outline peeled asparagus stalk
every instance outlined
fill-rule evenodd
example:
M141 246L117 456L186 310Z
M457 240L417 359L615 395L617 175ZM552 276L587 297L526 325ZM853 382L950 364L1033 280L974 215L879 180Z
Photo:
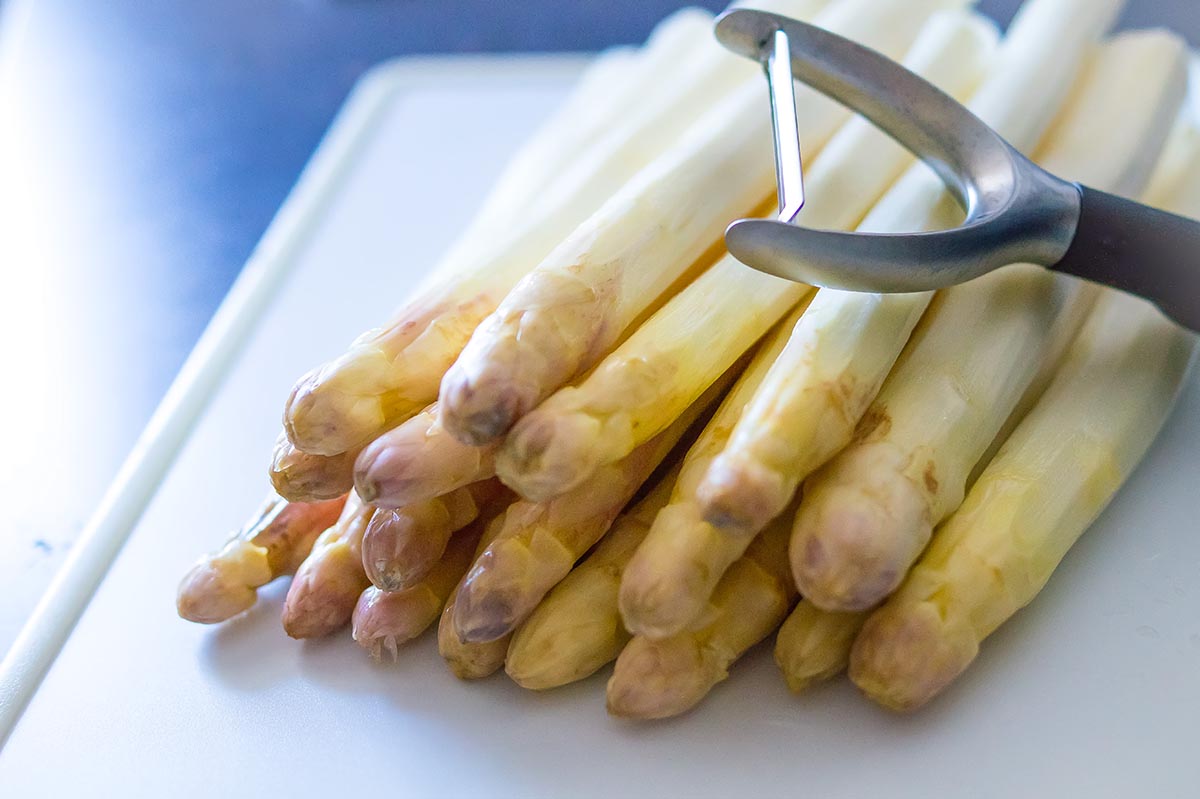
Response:
M395 509L377 509L364 534L361 547L363 568L368 579L375 586L386 591L400 591L422 581L441 559L454 533L476 520L483 507L506 498L508 492L494 479L459 488L443 495Z
M364 500L381 508L396 508L434 498L490 477L494 474L494 460L495 446L473 447L461 443L447 433L439 422L436 402L421 413L373 441L358 457L355 464L355 489Z
M868 616L867 612L842 613L823 611L806 601L801 601L782 626L776 639L775 658L790 690L797 694L804 692L815 683L825 681L839 675L846 669L854 640Z
M868 620L854 647L850 667L851 678L870 698L894 710L910 710L925 704L964 671L976 657L981 642L1040 592L1068 550L1111 499L1153 441L1166 418L1195 353L1195 339L1160 316L1155 309L1127 295L1110 294L1102 298L1058 378L975 485L963 506L935 536L934 542L898 593Z
M755 77L700 119L672 149L630 181L513 289L492 315L482 322L442 383L439 395L444 426L462 442L480 445L496 439L554 391L601 359L638 317L686 273L718 241L729 220L752 212L769 195L774 183L769 117L763 110L763 87ZM898 57L910 45L925 18L939 8L961 6L959 0L844 0L818 16L817 23ZM798 93L800 133L810 154L817 151L848 115L844 108L804 87Z
M347 494L353 486L353 470L357 451L331 456L314 455L299 452L282 432L276 442L269 471L269 477L276 492L282 497L293 502L315 502L338 498Z
M515 425L500 451L496 467L505 482L527 498L542 501L580 486L597 468L620 459L661 430L794 305L813 290L808 287L752 270L727 255L645 322L578 385L559 390ZM801 211L799 223L822 229L852 229L912 160L911 154L889 137L857 116L838 131L807 173L807 192L816 199ZM935 15L923 29L905 64L961 98L975 87L989 63L997 37L995 26L977 15L959 11Z
M363 571L360 549L362 537L374 510L352 493L347 498L341 514L336 523L318 537L310 553L299 567L286 596L282 617L283 626L289 636L300 639L321 637L331 634L349 622L358 597L369 584Z
M437 397L439 383L481 320L488 316L516 283L546 257L632 177L674 145L680 134L725 94L742 64L713 40L704 14L691 13L665 23L643 56L646 73L636 67L630 84L615 91L616 97L598 118L590 114L562 115L527 145L514 162L514 180L521 184L520 165L549 158L566 159L533 171L549 176L529 194L490 199L514 209L515 219L501 235L489 228L453 250L431 279L386 327L364 334L344 355L301 378L286 403L285 424L289 438L301 451L329 455L357 449L420 410ZM795 0L795 8L800 12L813 3ZM671 31L683 24L686 30L677 36Z
M317 536L337 520L344 502L343 497L316 503L290 503L277 497L270 497L262 508L220 551L203 557L182 579L177 593L177 609L180 616L190 621L208 624L224 621L252 607L257 598L257 589L279 577L293 573L308 554Z
M656 515L667 503L679 472L677 467L668 472L644 499L617 519L593 552L553 588L511 638L505 662L506 673L518 684L527 689L546 690L583 679L614 659L631 637L622 623L617 600L622 570L648 531Z
M1098 288L1035 266L1021 265L942 292L918 329L899 366L888 378L851 444L808 481L795 525L790 554L796 581L808 601L828 611L863 611L878 605L898 586L931 537L933 528L961 504L970 474L1042 368L1074 337ZM1187 82L1187 48L1177 36L1157 31L1121 35L1099 50L1038 158L1056 172L1105 190L1128 194L1141 192L1177 116Z
M819 290L773 370L738 424L725 452L714 462L699 491L706 518L719 526L753 531L781 512L793 496L800 482L850 441L855 428L887 376L931 298L931 294L883 295ZM1034 147L1066 98L1085 55L1113 20L1122 0L1029 0L1014 21L997 54L996 65L969 104L973 111L1021 150ZM903 232L953 226L963 215L932 170L919 163L877 204L859 229L866 232Z
M1112 499L1159 433L1196 357L1197 337L1176 327L1146 302L1108 290L1097 304L1051 385L980 476L962 506L946 521L899 591L868 620L852 650L851 679L874 700L895 710L913 710L936 696L972 663L983 640L1038 595L1070 548ZM1190 122L1173 141L1146 196L1148 203L1185 215L1200 218L1200 132Z
M371 586L360 595L352 619L353 639L379 660L385 652L395 659L400 645L417 637L437 621L444 605L471 563L487 521L481 517L452 537L439 561L430 568L421 580L400 591L390 592Z
M710 598L721 576L746 550L754 536L731 536L702 520L694 491L712 459L721 451L732 428L788 340L790 331L805 309L800 306L763 340L749 365L686 455L668 505L655 517L650 530L622 572L619 596L620 613L626 628L636 634L656 639L680 633L707 609Z
M620 512L703 412L722 395L744 364L734 366L668 428L622 460L599 471L588 484L546 503L516 502L504 513L503 528L478 557L457 594L454 621L455 630L463 641L486 642L506 636L524 621L550 590L568 574L573 566L606 532Z
M776 629L796 602L796 591L785 562L789 525L772 523L754 540L746 554L725 573L713 594L710 612L699 627L667 638L652 639L636 635L619 655L607 689L607 708L612 715L642 719L657 719L678 715L694 707L717 684L728 677L728 669L745 652Z

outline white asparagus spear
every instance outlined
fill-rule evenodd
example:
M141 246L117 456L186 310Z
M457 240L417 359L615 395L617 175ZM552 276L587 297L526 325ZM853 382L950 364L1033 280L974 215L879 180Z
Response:
M309 553L317 536L336 521L344 503L343 498L311 503L288 503L275 495L220 551L202 557L182 579L177 593L177 609L180 616L190 621L207 624L224 621L252 607L257 599L257 589L281 576L294 573Z
M686 454L667 506L657 514L649 531L626 565L620 578L619 609L626 628L634 634L658 639L681 632L707 609L712 592L724 572L743 554L753 537L729 535L702 520L695 498L695 489L712 459L721 451L732 428L788 340L791 329L805 309L801 305L787 317L761 342L749 365Z
M437 620L447 599L469 566L486 524L486 519L478 518L452 538L442 556L419 581L397 592L383 591L373 585L364 591L356 604L352 618L352 632L354 640L368 651L375 660L380 660L385 652L396 660L401 645L419 636Z
M555 586L514 634L509 645L505 662L506 673L520 686L533 690L546 690L583 679L617 657L631 636L622 623L617 597L623 569L648 531L655 517L668 500L679 473L678 465L662 477L646 497L629 510L622 513L592 552Z
M345 354L302 377L290 395L284 417L288 438L303 452L328 456L356 449L425 407L436 397L439 382L479 322L494 310L506 293L621 186L664 151L728 89L725 67L744 67L713 40L706 13L690 12L665 22L634 70L630 85L610 89L612 96L600 99L602 113L559 116L531 140L515 159L513 183L525 187L522 194L494 197L488 202L503 204L515 215L498 233L491 223L480 233L464 233L464 241L449 252L427 282L405 304L391 322L358 338ZM533 168L534 173L548 176L532 191L520 171L528 162L541 163L544 157L550 164Z
M313 455L297 450L287 438L285 433L280 433L273 449L268 475L274 489L282 497L292 502L317 502L345 496L353 486L353 473L356 451L331 456Z
M612 115L633 100L636 85L646 79L661 62L660 55L668 55L677 60L691 48L701 27L711 25L708 15L697 9L686 9L663 20L653 31L644 48L616 47L602 52L589 64L564 102L511 159L486 195L470 225L454 246L455 252L444 259L438 267L450 269L465 262L467 252L478 252L494 242L496 236L515 223L531 204L538 203L546 185L588 145L604 135Z
M660 640L636 635L619 655L606 691L608 712L615 716L643 719L657 719L678 715L695 706L720 682L728 677L728 669L751 647L772 633L788 615L797 595L786 565L787 524L772 523L756 538L744 556L725 573L712 596L711 612L694 628Z
M461 443L447 433L439 422L436 403L398 427L382 435L366 447L355 461L355 489L366 502L381 508L396 508L437 497L494 475L494 446L476 448Z
M869 697L894 710L911 710L931 700L971 664L983 640L1038 595L1068 551L1112 499L1157 436L1169 414L1197 352L1197 338L1175 326L1144 301L1108 290L1097 304L1049 388L982 473L963 504L936 533L931 545L898 591L868 619L851 652L851 678ZM1186 216L1200 217L1200 132L1191 121L1175 136L1145 197L1148 203Z
M725 452L714 462L700 490L706 518L720 526L755 530L783 510L805 477L845 446L926 308L932 294L880 295L825 290L818 292L773 371L739 423ZM1021 150L1033 148L1068 94L1084 57L1113 20L1122 0L1031 0L1024 5L1001 46L994 71L969 104L973 111ZM935 175L924 165L915 165L875 207L859 229L868 232L900 232L953 226L963 215Z
M500 450L496 467L504 482L529 499L544 500L582 484L598 468L621 458L662 429L798 301L811 292L810 288L747 268L727 255L645 322L578 385L561 389L516 424ZM859 116L844 125L815 160L806 177L807 193L814 198L800 213L799 223L822 229L852 229L913 160L908 151ZM960 98L969 95L983 75L991 59L998 36L994 24L975 14L958 10L935 15L924 28L905 61L907 66Z
M830 611L863 611L878 605L896 588L930 539L933 528L961 504L971 472L1040 371L1073 338L1098 291L1095 286L1028 264L999 271L941 294L918 329L901 362L886 381L850 445L805 483L805 498L796 517L790 555L797 584L809 602ZM1186 45L1171 33L1152 31L1121 35L1101 48L1092 59L1081 84L1038 156L1061 174L1107 191L1140 194L1172 126L1186 90Z
M978 653L980 642L1038 594L1068 550L1108 503L1151 444L1165 420L1195 353L1195 340L1143 302L1126 295L1109 294L1102 298L1056 381L982 475L962 507L935 536L934 543L893 598L869 618L851 653L851 678L869 697L894 710L911 710L929 701L968 667Z
M478 445L494 440L551 393L601 359L648 307L691 269L716 244L729 220L750 213L765 200L774 184L769 117L763 109L763 88L758 79L749 81L697 122L670 151L628 183L515 287L492 315L482 322L442 383L439 399L444 426L461 441ZM964 5L957 0L844 0L817 17L818 23L898 57L912 43L922 22L936 9ZM848 115L844 108L803 86L798 92L800 133L810 153L817 151Z
M510 636L505 636L493 641L478 643L463 642L455 630L453 620L458 596L464 582L460 579L447 600L438 621L437 639L439 652L454 675L463 680L483 679L498 670L504 663ZM495 506L492 510L496 515L486 521L486 525L473 557L478 557L483 551L504 529L504 517L507 507Z
M363 534L375 510L352 493L347 498L338 520L318 537L311 551L297 570L287 594L282 614L282 623L288 635L297 639L316 638L331 634L350 621L357 598L369 584L363 569L360 548Z
M433 498L412 503L396 509L377 508L364 534L361 547L362 563L366 575L372 584L385 591L400 591L425 578L426 574L442 557L452 535L473 521L488 506L501 501L507 504L509 492L493 479L472 484Z
M797 694L803 693L814 684L828 680L842 673L847 668L853 643L868 615L866 612L840 613L823 611L806 601L801 601L780 628L776 641L775 659L790 690Z

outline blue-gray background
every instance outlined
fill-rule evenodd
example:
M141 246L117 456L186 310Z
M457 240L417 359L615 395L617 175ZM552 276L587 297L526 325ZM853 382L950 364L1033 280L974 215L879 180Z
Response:
M10 0L0 5L0 136L16 175L0 175L0 442L0 650L2 655L87 518L357 77L374 62L419 53L597 50L608 45L641 41L658 18L687 3L673 0L155 0ZM1195 0L1131 0L1126 26L1170 25L1200 44L1200 7ZM1019 0L980 0L982 9L1006 23ZM36 223L33 248L14 246L16 217ZM702 0L696 3L717 10L726 0Z

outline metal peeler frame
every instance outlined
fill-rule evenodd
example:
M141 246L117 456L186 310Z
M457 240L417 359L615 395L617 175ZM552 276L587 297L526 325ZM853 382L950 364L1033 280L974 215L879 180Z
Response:
M791 280L844 290L891 293L928 291L956 285L1013 263L1033 263L1147 297L1181 324L1200 331L1200 268L1191 264L1200 250L1200 223L1058 178L1037 166L961 104L906 68L873 50L812 25L765 12L737 8L717 18L715 37L729 49L763 64L770 90L781 213L778 220L746 219L731 223L724 238L731 253L749 266ZM892 235L814 230L792 224L804 201L802 162L792 86L796 78L866 117L928 164L968 214L962 226L944 231Z

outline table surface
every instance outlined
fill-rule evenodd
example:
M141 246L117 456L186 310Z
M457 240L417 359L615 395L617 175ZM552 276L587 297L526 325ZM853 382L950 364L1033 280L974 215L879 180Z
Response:
M585 51L643 39L655 21L684 2L673 0L617 0L605 3L496 3L479 0L211 0L201 3L131 0L0 0L0 359L6 369L0 405L9 453L0 462L0 493L6 505L0 532L0 654L6 651L293 182L355 80L372 64L397 56L444 52ZM1125 25L1169 24L1200 43L1200 16L1191 0L1132 0ZM1017 0L982 0L981 9L1006 22ZM718 9L722 0L694 3Z

